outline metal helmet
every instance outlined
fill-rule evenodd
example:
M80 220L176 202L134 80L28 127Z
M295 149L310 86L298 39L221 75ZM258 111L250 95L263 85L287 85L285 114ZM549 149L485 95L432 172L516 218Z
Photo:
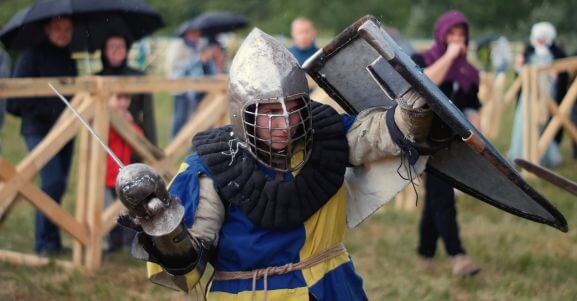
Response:
M305 73L291 53L277 40L255 27L247 37L236 54L231 66L228 87L231 120L235 137L244 142L247 149L258 161L275 170L283 172L296 170L303 166L309 158L312 146L312 120L308 85Z

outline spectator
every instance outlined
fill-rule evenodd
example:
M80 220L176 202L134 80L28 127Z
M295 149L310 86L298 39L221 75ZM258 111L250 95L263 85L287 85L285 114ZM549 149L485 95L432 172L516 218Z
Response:
M565 57L564 51L555 43L556 31L553 25L548 22L540 22L533 25L531 30L530 43L526 48L522 56L519 60L520 65L548 66L552 64L555 59ZM523 158L523 125L524 121L523 112L523 103L518 100L514 120L510 146L508 154L510 159ZM558 73L552 72L548 74L540 74L538 80L540 83L544 83L549 90L550 97L560 103L565 95L567 90L568 76L566 72ZM559 149L559 145L562 135L561 130L556 136L554 141L550 144L542 158L540 164L551 168L561 163L561 154ZM545 126L549 117L547 108L543 105L540 109L539 120L542 127ZM519 99L523 97L521 92Z
M205 40L201 39L201 31L197 29L191 28L183 32L179 41L171 45L167 55L168 57L168 74L171 79L190 78L199 78L205 76L216 74L214 63L212 59L213 52L208 48ZM172 130L171 134L174 138L191 115L195 112L200 102L205 94L193 91L185 91L174 95L174 108Z
M316 45L315 46L315 41L317 33L313 23L310 19L302 17L294 19L291 25L291 34L294 44L289 50L295 57L301 66L310 56L312 56L318 49Z
M151 39L145 38L133 44L133 48L135 52L134 63L135 69L140 71L145 72L149 69L153 60L154 60L152 52ZM130 49L130 47L127 48Z
M111 34L107 39L101 50L101 58L103 69L96 75L111 76L140 76L145 75L140 71L136 70L128 66L127 60L128 52L130 48L130 42L127 38L120 34ZM144 136L151 142L156 145L157 139L156 127L152 95L148 94L133 95L128 110L132 115L137 126L144 131Z
M479 83L479 72L466 59L469 37L469 28L468 21L464 15L457 11L449 11L438 18L434 30L434 45L423 53L413 55L413 60L424 69L424 73L435 83L468 118L475 127L479 128L480 122L478 111L481 105L477 96ZM467 256L460 239L455 202L455 196L453 188L435 175L428 173L425 180L425 204L419 228L420 237L418 251L420 264L427 268L431 268L436 251L437 241L439 237L443 240L447 253L451 257L453 265L453 274L457 276L473 276L481 270Z
M492 66L495 73L496 74L506 73L510 65L513 60L513 56L510 44L508 40L505 36L500 36L492 46L490 56Z
M226 57L225 53L224 48L217 38L213 35L207 37L208 43L208 47L212 52L212 59L214 64L215 70L215 74L221 74L225 73L225 61Z
M16 61L13 77L50 77L77 76L76 64L72 59L68 46L72 40L73 24L69 17L55 17L46 23L45 28L47 39L40 45L23 50ZM19 99L9 100L7 109L10 113L22 117L21 132L29 151L33 150L45 137L56 122L65 107L61 100L55 97ZM51 198L60 203L66 187L73 150L73 140L62 148L40 171L41 187ZM48 255L61 252L62 246L59 228L37 210L35 224L35 250L37 254Z
M134 236L135 232L130 229L116 225L110 232L107 238L108 244L107 252L111 252L119 250L124 246L129 246ZM113 153L117 156L122 163L126 165L132 163L132 150L129 146L112 127L110 127L108 144ZM106 179L105 202L105 206L111 205L116 199L115 185L119 170L117 163L108 154L107 159ZM115 94L109 98L109 106L118 111L122 117L132 123L137 132L142 135L143 133L136 123L129 111L132 96L120 94Z

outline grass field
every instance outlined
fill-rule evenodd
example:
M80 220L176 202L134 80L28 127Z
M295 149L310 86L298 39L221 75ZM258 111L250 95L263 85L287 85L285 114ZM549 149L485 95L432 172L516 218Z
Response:
M371 300L577 300L577 235L574 231L564 234L551 228L512 216L464 195L458 201L459 219L463 241L470 255L483 269L478 276L468 279L458 279L451 276L449 263L441 247L434 272L426 272L416 268L416 255L417 229L422 203L414 210L396 210L390 204L355 230L349 231L346 242ZM173 292L149 283L146 279L143 264L130 258L126 252L104 256L103 268L93 275L81 272L65 272L53 266L41 268L30 268L0 263L0 300L196 300L194 296ZM0 248L28 252L33 250L33 206L21 200L0 229ZM26 153L22 139L19 135L19 120L9 117L1 135L4 157L15 165ZM577 198L544 182L532 181L536 188L558 206L572 227L577 219ZM157 95L156 106L161 146L167 144L172 102L167 94ZM577 162L570 160L568 138L562 145L565 161L556 171L577 181ZM505 149L509 139L511 108L504 117L502 134L494 143L500 151ZM64 200L65 207L73 213L76 169L73 169L70 184ZM63 233L67 247L73 245L70 237Z

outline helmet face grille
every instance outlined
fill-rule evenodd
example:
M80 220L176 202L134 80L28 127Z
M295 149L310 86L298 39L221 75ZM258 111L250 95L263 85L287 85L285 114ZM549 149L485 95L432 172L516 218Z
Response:
M282 172L289 172L301 168L309 158L312 147L312 120L309 97L300 96L294 99L280 99L275 102L269 100L265 103L257 101L244 107L242 111L245 141L251 154L261 163L274 170Z

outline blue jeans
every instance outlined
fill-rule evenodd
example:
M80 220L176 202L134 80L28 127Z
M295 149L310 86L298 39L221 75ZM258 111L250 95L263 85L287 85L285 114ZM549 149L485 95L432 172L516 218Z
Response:
M41 189L48 195L57 202L60 203L65 190L70 167L73 150L73 140L67 144L51 159L47 163L40 171ZM35 220L35 244L34 248L36 253L58 251L62 249L60 231L56 225L54 224L39 211L37 210ZM24 139L29 151L33 150L44 138L44 135L25 135Z
M173 139L188 120L188 119L196 110L204 94L191 92L192 93L187 93L179 94L174 97L174 107L172 127L171 135Z

